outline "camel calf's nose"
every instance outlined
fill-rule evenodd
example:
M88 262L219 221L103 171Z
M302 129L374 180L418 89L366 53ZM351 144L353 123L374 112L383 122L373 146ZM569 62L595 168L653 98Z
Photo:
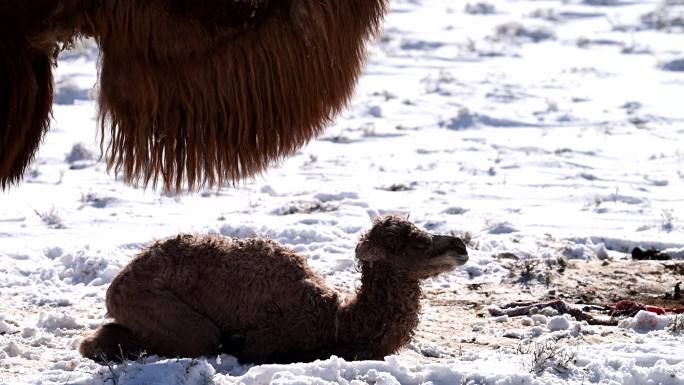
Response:
M460 238L452 236L442 235L433 235L432 256L440 255L446 253L452 254L464 263L468 260L468 252L465 243Z

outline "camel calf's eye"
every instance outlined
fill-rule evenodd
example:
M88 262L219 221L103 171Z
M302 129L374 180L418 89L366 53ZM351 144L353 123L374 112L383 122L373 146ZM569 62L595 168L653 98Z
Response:
M420 250L424 250L428 249L431 245L432 243L430 238L428 237L422 237L415 239L413 244L412 244L415 248Z

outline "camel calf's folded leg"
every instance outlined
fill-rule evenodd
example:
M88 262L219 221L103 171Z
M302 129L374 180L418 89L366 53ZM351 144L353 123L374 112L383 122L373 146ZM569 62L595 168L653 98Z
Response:
M130 330L120 325L114 323L110 323L102 326L94 333L87 337L80 343L79 350L82 356L92 359L99 362L120 361L126 359L133 360L146 350L140 345L140 341L134 336Z
M221 342L221 334L215 324L189 306L170 291L160 289L139 293L135 296L111 295L107 301L108 311L119 328L130 331L130 335L117 330L118 334L111 333L104 328L113 329L108 325L103 326L91 337L86 338L79 351L85 356L91 358L87 353L99 350L107 352L114 351L115 355L109 359L116 361L121 355L117 345L111 346L117 338L121 338L121 347L130 348L124 355L134 355L140 352L142 345L147 354L155 354L170 357L196 357L204 355L218 354Z

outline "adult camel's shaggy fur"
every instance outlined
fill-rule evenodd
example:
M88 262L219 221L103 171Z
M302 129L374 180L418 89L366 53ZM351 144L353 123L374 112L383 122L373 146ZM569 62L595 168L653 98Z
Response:
M329 123L350 98L364 61L366 41L377 33L388 0L30 0L3 0L0 4L0 181L2 189L20 181L34 155L49 124L52 96L52 67L60 50L82 35L94 37L101 48L99 112L103 147L107 154L109 167L116 173L122 172L127 182L146 186L160 181L165 189L179 191L186 182L189 189L236 181L260 172L271 163L291 154Z
M153 245L140 254L115 278L107 292L106 301L108 312L115 322L103 326L82 341L80 351L82 355L99 361L135 357L142 351L157 355L192 357L226 352L236 355L241 361L257 363L274 362L285 363L329 358L332 354L348 359L380 359L395 352L409 342L419 321L420 301L420 281L464 264L468 259L465 245L459 238L428 234L401 217L386 217L375 221L374 227L362 237L356 248L356 256L362 270L361 287L352 300L341 303L336 292L308 267L305 258L271 241L260 239L239 240L183 235Z

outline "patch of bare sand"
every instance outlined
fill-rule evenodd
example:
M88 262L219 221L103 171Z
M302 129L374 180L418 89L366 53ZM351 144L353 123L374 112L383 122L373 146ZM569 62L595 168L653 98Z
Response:
M499 283L471 285L456 289L440 290L425 290L421 322L412 345L402 354L416 363L448 361L466 352L498 350L504 348L514 348L521 343L517 336L530 329L530 325L523 325L523 317L511 317L504 319L490 316L487 308L517 302L543 302L555 299L561 299L572 305L596 305L587 313L605 319L610 319L608 313L597 309L613 305L620 300L630 300L652 305L667 307L684 306L684 300L667 299L666 294L672 292L675 284L684 280L684 261L649 261L616 260L612 261L571 261L563 266L540 263L531 268L513 260L509 266L511 273ZM582 335L564 342L571 346L576 346L629 341L634 337L619 327L595 326L596 333Z

